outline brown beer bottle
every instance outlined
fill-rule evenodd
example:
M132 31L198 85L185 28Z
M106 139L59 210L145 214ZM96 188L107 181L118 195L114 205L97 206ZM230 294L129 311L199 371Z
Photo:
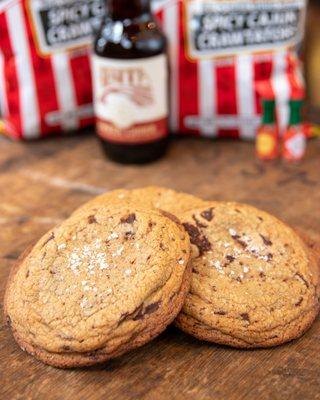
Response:
M152 14L150 6L150 0L107 0L107 14L95 41L94 52L92 63L93 70L94 102L96 121L96 130L106 153L113 160L123 163L146 163L157 159L163 155L167 147L168 141L168 63L166 49L166 39Z

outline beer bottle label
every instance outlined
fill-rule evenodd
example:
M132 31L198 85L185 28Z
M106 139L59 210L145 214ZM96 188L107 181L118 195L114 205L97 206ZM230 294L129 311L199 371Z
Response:
M165 137L168 133L167 119L168 115L168 70L166 56L162 54L154 57L132 60L109 59L94 55L92 59L95 113L97 122L97 132L100 137L108 141L117 143L130 144L148 143Z

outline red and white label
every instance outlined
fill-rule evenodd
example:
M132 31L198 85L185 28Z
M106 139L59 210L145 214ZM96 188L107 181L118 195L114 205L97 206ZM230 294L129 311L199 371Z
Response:
M94 55L92 59L95 113L97 120L97 134L105 139L113 142L133 144L154 141L164 137L168 134L167 120L168 116L168 70L166 56L160 55L153 57L135 60L115 60Z
M286 160L291 161L298 161L302 159L305 154L306 150L306 137L303 131L301 126L292 126L288 128L284 135L283 142L283 156Z

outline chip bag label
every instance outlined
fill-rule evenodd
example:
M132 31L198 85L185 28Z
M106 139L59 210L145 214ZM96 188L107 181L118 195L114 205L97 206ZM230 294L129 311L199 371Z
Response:
M47 55L54 51L63 51L75 48L81 46L91 45L93 32L98 28L102 17L105 11L103 0L91 0L87 1L83 0L63 0L59 1L53 0L29 0L28 5L29 11L32 17L33 28L36 35L35 39L37 40L38 48L42 54Z
M204 1L191 0L185 3L188 46L189 57L193 59L225 55L232 55L247 51L255 52L273 50L277 47L291 46L300 42L303 36L305 13L305 2L300 0L284 2L260 1L253 2L208 0Z

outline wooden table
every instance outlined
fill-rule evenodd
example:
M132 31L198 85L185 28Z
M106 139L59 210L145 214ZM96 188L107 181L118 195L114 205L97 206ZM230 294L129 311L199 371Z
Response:
M5 283L11 266L25 247L70 213L75 208L95 195L108 190L124 187L129 188L155 184L190 192L208 199L231 200L247 202L271 212L320 241L320 140L310 143L306 160L298 166L280 163L263 164L255 160L252 144L227 141L211 143L193 140L180 140L173 143L166 158L154 164L143 167L117 165L105 160L95 139L89 135L50 140L28 144L17 144L0 139L0 297L2 302ZM111 399L189 400L268 399L320 399L320 324L319 319L302 339L274 349L253 351L240 351L201 342L180 332L172 327L151 343L105 365L89 369L65 371L45 366L20 350L1 320L0 329L0 399L72 400Z

